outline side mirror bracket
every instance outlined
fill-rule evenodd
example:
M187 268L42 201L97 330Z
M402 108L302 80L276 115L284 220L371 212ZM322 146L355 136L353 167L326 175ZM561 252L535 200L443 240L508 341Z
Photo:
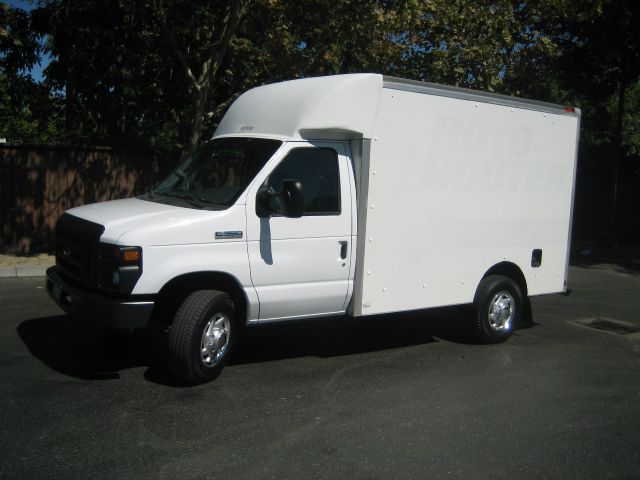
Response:
M276 192L264 185L259 189L256 198L256 213L259 218L269 218L275 214L279 214L288 218L299 218L303 216L304 212L304 196L301 182L291 179L286 179L282 182L280 191Z

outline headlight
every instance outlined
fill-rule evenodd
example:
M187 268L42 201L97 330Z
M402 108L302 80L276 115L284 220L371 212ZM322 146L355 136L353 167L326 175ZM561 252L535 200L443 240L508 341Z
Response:
M111 244L101 243L99 248L98 281L99 286L115 293L121 293L126 294L131 292L142 273L142 248L137 246L119 246Z

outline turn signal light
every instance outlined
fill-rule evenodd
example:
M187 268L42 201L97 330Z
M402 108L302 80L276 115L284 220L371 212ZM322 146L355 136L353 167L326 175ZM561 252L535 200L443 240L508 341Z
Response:
M136 250L125 250L123 253L123 260L126 262L132 262L139 261L140 259L140 251Z
M110 261L110 262L131 264L134 263L141 263L142 257L142 247L124 246L117 246L109 244L101 244L99 253L100 259Z

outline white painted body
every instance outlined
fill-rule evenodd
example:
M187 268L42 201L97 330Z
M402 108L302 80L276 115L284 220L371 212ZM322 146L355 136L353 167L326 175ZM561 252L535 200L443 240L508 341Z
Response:
M267 320L334 314L344 312L352 289L351 254L345 260L339 259L340 243L345 241L352 245L355 204L354 179L344 144L320 142L288 142L261 172L248 190L246 208L247 224L246 233L253 285L260 300L260 319ZM273 217L269 218L258 218L255 212L255 202L257 190L272 170L293 147L334 147L338 154L341 183L342 210L339 216L305 216L298 218Z
M472 302L480 278L493 266L505 260L518 266L526 279L529 296L565 290L579 115L530 104L512 106L477 93L477 99L445 89L424 93L415 84L399 86L371 73L291 81L253 89L239 97L226 114L213 138L236 136L275 138L284 142L232 207L220 212L170 206L137 199L122 200L74 208L68 213L106 226L101 242L143 247L143 273L132 294L156 294L173 278L193 272L221 272L231 275L245 292L249 322L327 315L349 311L358 316ZM258 219L255 208L257 190L290 150L302 147L328 147L337 151L340 174L341 208L340 215ZM215 240L216 231L243 231L243 238ZM531 268L532 249L543 249L542 266ZM347 257L340 258L340 242L348 242Z
M368 203L363 260L362 297L358 306L362 313L381 313L394 310L470 303L483 276L493 265L505 261L516 264L526 277L529 296L563 291L565 282L575 161L577 117L384 88L373 133L369 168ZM543 261L539 268L531 268L532 249L542 249Z

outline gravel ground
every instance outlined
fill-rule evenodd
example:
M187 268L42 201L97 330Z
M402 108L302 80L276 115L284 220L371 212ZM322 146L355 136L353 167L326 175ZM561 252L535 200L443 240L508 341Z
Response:
M30 266L47 266L55 264L55 256L47 254L37 254L39 255L28 256L0 255L0 267Z
M55 256L46 254L37 254L39 255L26 256L4 255L0 255L0 278L5 277L40 277L45 275L46 269L55 264Z

